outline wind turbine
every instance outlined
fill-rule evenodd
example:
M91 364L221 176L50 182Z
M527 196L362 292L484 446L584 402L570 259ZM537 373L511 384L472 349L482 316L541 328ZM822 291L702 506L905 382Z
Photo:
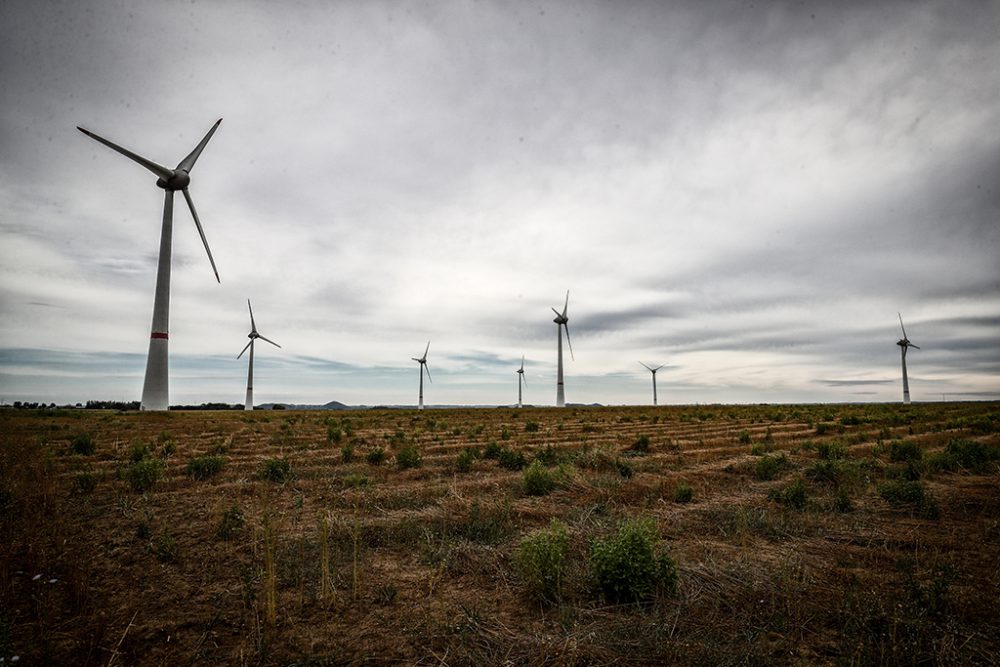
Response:
M413 360L418 362L420 366L419 402L418 407L419 411L424 409L423 396L423 375L425 367L427 371L428 380L432 382L431 375L427 366L426 360L429 347L429 340L422 358L410 358Z
M136 162L157 176L156 185L164 190L165 194L150 340L140 410L167 410L169 405L168 390L168 347L170 275L171 269L173 201L175 191L180 190L184 195L218 282L221 282L210 249L188 189L190 173L203 150L222 121L220 118L195 148L172 170L117 145L81 127L76 128L86 135Z
M897 345L901 346L902 373L903 385L903 400L904 404L910 404L910 399L906 363L906 359L907 349L911 347L915 349L921 349L908 340L903 323L901 318L901 314L897 313L900 321L903 337L901 340L897 341Z
M523 407L522 398L522 381L525 386L526 384L526 380L524 376L524 355L522 355L522 360L520 368L516 372L519 376L518 401L517 407L519 408Z
M652 368L640 361L639 363L644 367L651 372L652 376L653 394L653 404L655 407L657 403L656 372L660 369L664 367L664 365L657 366L656 368Z
M282 346L261 335L257 332L250 302L248 298L248 306L250 314L251 324L251 330L247 337L251 340L236 358L239 359L248 349L250 350L247 386L245 405L245 410L253 410L253 375L254 345L256 339L261 339L279 348Z
M575 360L568 331L568 318L567 314L568 304L568 296L569 292L567 291L566 300L561 314L552 307L552 311L557 315L553 322L557 324L558 340L558 361L557 384L557 392L556 403L557 407L564 407L565 403L564 388L563 363L562 340L562 331L565 326L567 343L569 346L571 357Z

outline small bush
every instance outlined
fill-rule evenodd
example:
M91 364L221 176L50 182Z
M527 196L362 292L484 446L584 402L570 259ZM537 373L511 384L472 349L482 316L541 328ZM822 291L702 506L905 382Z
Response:
M224 461L222 457L213 455L203 455L197 456L190 460L187 466L187 471L190 476L197 480L205 480L215 475L221 471Z
M555 481L551 472L538 461L534 461L529 467L524 470L523 476L526 494L533 496L544 496L551 492L555 486Z
M847 452L846 448L841 443L831 442L822 442L817 447L817 452L820 459L829 461L838 460L846 458Z
M751 444L751 435L749 431L744 429L740 431L738 439L741 444Z
M769 447L764 444L752 444L750 451L751 456L763 456L769 451Z
M466 449L459 453L456 459L455 466L456 471L464 473L471 470L476 457L472 451L468 449Z
M226 510L221 519L215 535L220 539L225 540L229 540L242 530L245 524L245 519L243 514L238 507L235 505Z
M87 456L93 455L96 449L93 437L88 433L80 433L74 437L71 443L71 450L77 454Z
M639 436L635 442L630 446L633 451L644 453L648 453L650 448L650 437L644 434Z
M908 506L929 518L937 518L939 514L937 503L926 491L922 483L918 481L902 480L891 480L877 486L881 497L894 507Z
M631 464L627 461L616 456L613 461L613 466L620 476L627 479L631 478L634 474L634 470Z
M290 462L283 458L269 458L262 463L261 472L261 476L265 479L274 482L281 483L291 479L291 469Z
M775 479L789 464L786 456L783 453L777 456L766 455L759 459L755 465L754 472L756 478L765 481Z
M560 601L563 576L566 566L569 542L566 526L553 518L548 528L524 539L520 544L517 554L516 560L520 574L526 585L530 594L542 604L553 604Z
M828 460L824 460L816 463L809 467L805 472L805 476L813 482L837 485L840 483L842 476L842 470L840 465L834 461Z
M816 435L825 435L835 430L837 424L828 423L824 422L816 423L815 430Z
M845 488L840 488L834 501L833 507L835 511L842 513L852 512L854 510L854 506L853 502Z
M422 459L420 454L416 447L412 445L407 445L400 450L396 455L396 464L398 469L402 470L419 467L421 464Z
M99 480L99 475L94 470L89 464L77 473L75 479L75 483L77 491L84 494L92 493L95 490Z
M798 479L791 484L781 489L772 489L769 493L769 499L790 508L797 509L801 509L805 507L806 499L806 490L802 479Z
M344 434L343 430L338 426L330 426L327 433L328 441L335 444L341 442L343 438Z
M142 442L137 442L132 444L129 454L129 459L132 463L136 463L152 456L152 454L146 443Z
M650 601L659 590L671 592L676 588L677 575L675 562L666 555L658 555L655 549L658 533L653 519L632 519L621 524L617 534L605 540L596 540L592 542L590 550L591 569L600 590L609 601L623 603L637 603Z
M485 459L498 460L503 449L496 441L490 441L486 446L483 452L482 457Z
M527 465L527 461L521 452L505 448L501 450L498 458L498 462L501 467L510 470L521 470Z
M929 467L935 470L954 471L960 469L972 471L984 471L992 462L1000 460L1000 448L964 438L954 438L949 441L944 451L932 456L929 462Z
M524 427L524 431L529 433L538 432L540 428L539 422L531 421L527 421Z
M343 463L351 463L353 459L354 451L353 445L347 444L341 447L341 459Z
M352 473L343 478L342 482L345 488L363 488L368 486L371 481L367 476L359 473Z
M535 460L546 466L553 466L558 464L562 457L557 449L550 444L546 444L542 449L536 451L534 455Z
M164 563L176 563L179 558L179 548L175 539L169 531L164 531L155 541L153 545L153 551L157 559Z
M127 465L122 471L122 476L129 484L133 491L140 493L146 492L152 489L155 484L163 476L163 464L159 459L151 458L144 458Z
M500 433L500 439L505 441L509 440L512 436L512 432L507 426L503 426Z
M375 466L380 466L384 461L386 457L385 449L377 448L369 451L366 455L366 460L368 464Z
M688 503L692 501L693 497L693 490L691 486L686 483L680 482L675 489L673 500L677 503Z
M922 451L919 447L916 442L910 441L891 442L889 453L890 460L894 462L902 462L919 461L922 457Z

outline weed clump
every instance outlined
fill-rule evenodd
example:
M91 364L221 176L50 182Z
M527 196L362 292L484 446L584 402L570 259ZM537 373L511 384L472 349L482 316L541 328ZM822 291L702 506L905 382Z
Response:
M272 457L264 461L261 470L261 476L267 480L278 483L282 483L290 479L292 475L291 470L290 462L283 458L276 458Z
M681 482L676 486L673 498L674 502L679 503L688 503L692 501L693 497L693 490L691 486L685 482Z
M555 487L555 480L552 473L537 460L524 470L523 477L526 493L531 496L544 496L551 492Z
M157 458L147 457L131 463L124 468L121 473L124 480L128 482L133 491L140 493L148 492L163 476L163 463Z
M95 490L99 480L99 476L88 463L85 467L78 472L75 478L75 483L77 491L84 494L92 493ZM0 501L0 508L4 504Z
M381 448L376 448L369 451L366 455L366 460L369 465L375 466L379 466L384 462L386 457L385 450Z
M397 451L396 458L396 465L399 470L404 470L419 467L422 461L422 457L416 447L412 445L408 445Z
M74 437L70 445L72 452L81 455L88 456L93 455L96 449L95 443L90 433L80 433Z
M639 436L635 442L631 446L631 450L642 453L648 453L650 448L650 437L644 434Z
M327 434L328 441L335 444L341 442L344 435L344 431L338 426L329 426Z
M569 544L566 526L554 518L548 527L524 539L520 544L517 554L516 560L520 574L526 585L530 595L542 604L552 604L560 602L563 576L565 570Z
M474 462L476 458L475 451L467 448L458 454L455 463L455 468L457 472L461 472L463 473L471 471Z
M538 432L540 428L539 423L534 421L527 421L524 427L524 431L528 433Z
M216 531L216 536L220 539L228 541L243 529L245 522L244 516L240 509L234 505L225 511L220 521L220 523Z
M495 441L491 441L486 445L481 458L495 460L499 459L501 453L504 449Z
M763 481L773 480L784 470L790 466L786 455L783 453L777 456L766 455L759 459L755 465L754 472L756 478Z
M740 431L738 439L741 444L751 444L751 433L745 429Z
M224 459L220 456L210 455L197 456L190 460L187 466L187 472L193 478L200 481L205 480L219 473L223 467Z
M891 442L889 454L891 462L915 462L921 460L922 456L922 451L916 443L911 441Z
M945 450L931 457L928 463L928 467L934 470L952 472L961 469L978 472L986 470L990 463L1000 460L1000 448L976 441L962 438L952 438L948 443Z
M153 545L153 551L157 559L164 563L176 563L179 559L179 548L176 540L169 531L164 531L155 541Z
M878 494L893 507L909 507L929 518L937 518L939 514L937 503L926 491L924 486L920 481L906 480L890 480L878 485Z
M817 452L820 459L827 461L832 461L844 459L847 455L847 450L841 443L831 442L824 442L817 445Z
M498 458L498 462L500 466L508 470L522 470L527 464L526 458L521 452L512 450L504 447L500 452Z
M792 484L780 489L772 489L769 493L769 499L790 508L797 509L804 509L806 502L806 491L802 478L795 480Z
M664 554L657 554L655 547L658 535L654 519L642 518L628 520L621 524L617 534L604 540L596 540L591 543L590 552L591 570L601 592L610 601L620 603L640 603L650 601L659 591L672 592L676 587L677 575L675 562Z

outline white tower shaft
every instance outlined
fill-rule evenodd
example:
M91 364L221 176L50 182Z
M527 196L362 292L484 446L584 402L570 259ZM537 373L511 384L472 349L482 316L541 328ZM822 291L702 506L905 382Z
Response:
M418 410L424 410L423 389L423 374L424 364L421 362L419 365L420 374L419 389L419 397Z
M140 409L160 411L169 409L168 358L169 303L171 270L172 236L173 190L165 190L164 208L158 262L150 340Z
M253 399L253 373L254 351L254 340L251 339L250 347L249 364L247 387L245 403L245 410L250 410L251 412L254 408Z
M654 372L652 373L653 395L653 405L657 407L657 394L656 377L656 373Z
M558 345L557 387L556 404L557 407L565 407L564 384L563 361L562 334L562 324L557 325Z
M518 375L519 380L518 395L518 408L523 407L522 400L522 384L523 376L520 372Z
M908 385L908 381L906 363L906 353L907 349L905 345L901 346L902 373L903 385L903 400L904 404L910 404L910 395Z

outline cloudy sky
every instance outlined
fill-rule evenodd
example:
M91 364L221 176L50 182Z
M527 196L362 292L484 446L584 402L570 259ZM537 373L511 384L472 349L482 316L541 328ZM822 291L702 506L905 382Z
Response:
M176 198L171 309L171 402L243 401L248 298L253 300L259 330L283 348L257 347L256 401L414 404L418 357L430 339L428 403L501 404L516 400L517 366L526 355L526 401L542 405L555 401L556 328L550 307L561 307L567 290L574 361L566 360L568 402L643 403L651 401L649 375L637 362L667 365L658 375L660 402L894 401L901 396L898 310L917 346L907 357L913 400L1000 398L1000 2L464 2L4 1L0 15L0 401L139 400L148 341L163 197L151 173L76 131L78 124L172 168L220 117L225 119L192 172L192 194L222 277L217 285L183 198Z

